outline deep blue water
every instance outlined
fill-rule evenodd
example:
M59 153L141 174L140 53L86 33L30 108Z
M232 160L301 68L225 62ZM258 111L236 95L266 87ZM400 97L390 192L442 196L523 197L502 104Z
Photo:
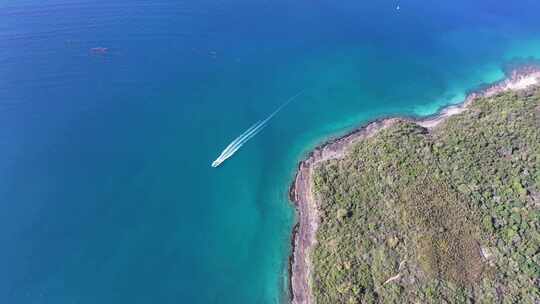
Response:
M460 101L467 90L503 77L502 68L514 62L540 58L540 1L444 1L216 0L178 1L74 0L2 0L0 10L0 303L276 303L287 299L287 257L290 252L290 232L295 215L286 195L297 163L309 149L328 136L348 130L358 124L385 114L429 115L442 106ZM269 126L218 169L209 165L233 138L303 88L306 93L278 115ZM109 48L104 54L90 50L97 47Z

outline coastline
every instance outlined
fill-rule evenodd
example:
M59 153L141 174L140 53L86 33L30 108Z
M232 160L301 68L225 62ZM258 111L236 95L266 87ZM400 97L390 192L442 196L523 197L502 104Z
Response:
M289 259L289 276L290 302L295 304L314 303L311 291L310 280L312 271L309 254L316 242L316 233L319 222L317 203L311 191L311 178L314 167L319 163L327 160L341 158L347 150L350 145L374 135L379 131L401 121L409 121L431 130L450 117L463 112L478 98L485 97L490 97L505 91L521 91L540 84L540 67L536 65L526 65L507 72L505 78L488 86L469 93L463 102L445 107L432 116L415 118L398 116L378 119L363 125L342 136L331 139L316 147L299 163L295 177L289 191L289 198L295 205L297 216L297 222L293 228L291 241L292 245L292 252Z

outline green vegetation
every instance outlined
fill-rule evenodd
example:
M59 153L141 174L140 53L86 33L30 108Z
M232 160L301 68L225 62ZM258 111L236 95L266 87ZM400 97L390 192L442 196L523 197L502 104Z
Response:
M521 93L506 93L490 98L478 99L467 111L451 117L431 132L411 122L400 122L353 146L344 159L328 161L317 166L313 178L314 190L320 204L321 222L312 256L314 270L312 288L317 303L540 303L540 89Z

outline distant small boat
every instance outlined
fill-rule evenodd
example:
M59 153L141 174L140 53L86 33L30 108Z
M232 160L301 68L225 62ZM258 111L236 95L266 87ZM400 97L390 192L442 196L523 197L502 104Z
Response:
M305 90L303 90L298 93L289 99L279 107L265 119L254 124L235 139L225 148L216 160L211 163L211 167L218 167L222 163L233 155L237 151L247 142L265 128L268 122L278 113L286 106L300 95Z
M103 54L107 53L108 49L109 48L103 47L95 47L90 49L91 52L97 54Z

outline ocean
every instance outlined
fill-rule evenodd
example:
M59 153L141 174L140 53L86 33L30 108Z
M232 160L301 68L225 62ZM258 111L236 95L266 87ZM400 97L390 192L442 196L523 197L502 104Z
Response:
M132 303L280 303L288 301L288 260L292 227L295 221L294 208L288 200L288 189L299 161L318 143L375 118L391 115L431 115L443 106L462 101L467 91L503 78L506 68L540 59L540 2L533 0L512 1L437 1L221 0L107 0L6 0L0 1L0 298L0 303L109 304ZM281 111L266 127L218 168L209 166L232 140L302 89L304 93Z

